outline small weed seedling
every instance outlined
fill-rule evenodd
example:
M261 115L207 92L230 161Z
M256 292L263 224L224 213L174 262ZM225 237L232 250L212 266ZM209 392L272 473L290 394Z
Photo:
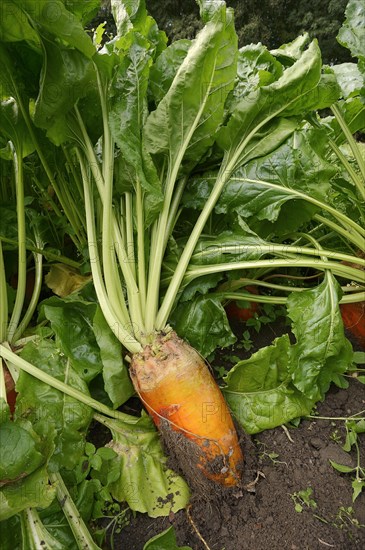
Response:
M215 366L213 367L216 374L217 378L222 378L227 375L228 371L227 370L224 366Z
M273 464L285 464L287 467L287 463L283 461L277 460L279 456L279 454L272 451L267 451L266 449L266 445L262 442L258 440L255 440L255 442L260 448L259 456L260 460L264 460L266 458L270 459Z
M261 314L258 314L256 311L251 318L246 321L246 326L251 327L255 329L257 333L260 332L262 325L267 325L276 321L280 317L285 317L286 319L287 314L286 309L282 307L275 306L271 304L267 303L268 304L263 304L261 309L263 310Z
M307 489L296 492L290 495L294 503L295 509L296 512L301 513L305 507L313 509L317 509L317 505L316 501L312 498L313 489L309 487Z
M355 474L351 484L353 490L352 499L353 503L365 487L365 468L360 465L360 452L358 440L358 434L365 433L365 419L357 420L353 419L346 420L345 424L346 434L346 439L344 444L342 447L346 452L350 452L353 446L355 446L357 463L354 468L341 464L339 464L334 461L330 460L330 462L333 468L342 473L348 473Z
M351 507L343 507L343 506L339 508L334 524L338 529L344 529L349 524L355 527L360 528L364 528L365 526L359 522L359 520L354 517L354 509Z
M246 351L250 351L253 347L253 341L251 340L251 336L249 331L247 330L245 330L242 335L241 345L244 350Z
M341 442L341 436L340 436L338 428L335 428L333 432L331 433L330 438L330 439L336 443L340 444ZM335 423L330 424L334 426L335 426Z

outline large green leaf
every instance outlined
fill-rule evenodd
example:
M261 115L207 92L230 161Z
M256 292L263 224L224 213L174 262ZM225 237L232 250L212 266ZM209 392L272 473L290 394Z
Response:
M292 348L290 361L293 384L310 399L318 400L323 398L332 382L341 383L341 376L352 363L352 346L345 337L343 324L339 309L339 302L341 295L341 288L331 273L326 272L323 282L315 288L298 293L293 293L287 298L288 316L293 320L293 331L296 337L296 343Z
M235 103L239 102L245 95L261 86L267 85L278 79L283 74L283 67L272 54L268 51L266 47L260 43L255 45L251 44L243 47L239 50L238 57L236 82L235 87L232 93L232 99L229 103L229 108L232 112Z
M9 481L28 475L39 467L44 461L42 454L37 448L36 434L31 432L19 423L15 423L9 420L0 425L0 438L1 442L0 453L0 479Z
M317 44L314 40L308 48L292 66L286 69L280 78L267 86L262 86L243 97L241 101L236 104L226 126L220 130L217 142L222 149L228 152L228 157L236 168L246 160L246 149L253 137L275 117L302 116L314 109L331 105L339 95L339 90L334 75L321 75L321 55Z
M93 469L92 477L100 479L105 486L110 481L108 486L113 497L121 502L125 501L132 510L147 513L151 517L166 516L185 507L189 498L189 490L183 479L166 467L166 459L163 453L160 439L151 419L143 415L133 426L116 420L106 420L102 422L112 430L113 440L107 445L117 453L109 460L104 461L104 466L98 471Z
M346 19L339 31L337 38L338 42L350 50L352 56L358 58L358 67L362 81L362 85L360 89L360 93L363 103L365 99L365 7L362 0L349 0L345 11Z
M39 423L46 419L50 428L54 427L56 431L55 450L50 460L50 468L57 471L61 466L72 470L78 462L84 451L86 433L92 417L93 412L89 407L27 374L23 370L19 377L16 388L19 393L17 400L16 417L26 416L36 430ZM37 366L38 368L87 395L89 392L86 384L71 366L70 360L62 354L53 342L44 340L37 343L30 343L25 346L21 353L22 358Z
M199 295L192 301L180 303L173 312L169 320L179 336L185 339L205 357L209 355L218 347L225 347L234 343L236 339L230 328L225 311L218 298L207 295Z
M248 433L257 433L266 429L270 429L296 418L310 413L313 406L314 401L306 397L292 385L290 374L290 344L288 336L284 335L276 339L272 345L261 349L249 358L236 364L224 378L226 385L222 390L230 408L239 422Z
M364 84L364 78L360 71L358 67L355 63L341 63L343 64L334 65L332 68L336 76L338 82L341 88L342 94L344 99L354 96L358 95L362 88Z
M16 3L27 13L23 17L27 18L38 26L38 25L44 30L52 34L63 42L78 50L88 57L91 58L95 52L95 48L89 36L84 30L82 24L74 14L66 9L65 4L60 0L52 0L52 3L47 0L20 0Z
M1 100L11 97L15 98L17 101L21 98L26 109L29 96L30 97L36 96L38 90L39 80L39 75L42 63L42 59L38 52L29 47L24 41L18 44L0 43L0 64L1 68L0 75L0 92Z
M66 114L72 109L79 99L87 95L95 84L95 73L91 60L78 51L49 40L44 39L42 44L44 58L40 81L39 93L35 104L34 121L37 126L49 130L53 128L52 136L56 144L66 137L62 133L60 138L56 139L60 126L65 133L63 126Z
M84 0L63 0L68 10L74 14L82 23L82 24L86 24L89 20L96 16L98 11L100 8L101 0L87 0L87 2Z
M20 157L26 157L34 151L34 144L18 105L13 98L10 98L1 102L0 107L1 125L0 132L5 138L13 143L16 149L17 153ZM9 153L9 158L11 158L10 151Z
M167 93L173 81L178 70L185 58L191 45L191 40L183 39L174 42L167 48L163 51L151 68L150 74L149 85L150 91L156 103L159 103Z
M44 418L33 424L28 419L27 411L23 413L23 418L18 418L18 412L20 408L20 404L17 399L17 414L13 420L4 422L0 427L1 435L1 451L0 461L1 465L0 502L0 521L9 518L28 507L47 507L52 501L54 497L54 490L48 483L47 467L55 448L54 441L56 433L53 425Z
M262 246L269 244L259 237L254 235L233 232L231 231L224 231L219 236L211 237L202 237L198 242L191 260L191 264L207 265L212 264L259 259L263 255Z
M233 86L236 68L236 37L233 25L232 14L228 12L226 21L225 6L221 5L212 18L194 40L167 93L158 105L157 109L149 115L145 128L145 133L147 148L151 154L162 154L168 156L172 173L178 169L182 160L191 167L199 160L213 143L218 126L222 123L224 102L228 93Z
M89 382L102 371L102 364L100 351L93 328L93 321L97 306L95 303L89 303L71 296L64 300L56 297L49 299L42 304L42 310L45 316L51 323L52 328L55 332L57 336L57 341L62 351L70 361L73 368L84 381Z
M113 136L121 151L124 161L120 170L129 178L129 187L134 188L140 184L144 192L144 206L146 225L150 224L158 212L163 200L160 181L155 168L143 142L142 129L147 113L146 97L150 65L152 61L149 42L143 37L137 33L130 33L131 44L117 68L113 83L113 97L111 110L109 116L110 126Z
M124 37L128 35L130 31L135 31L144 36L149 42L152 50L158 55L166 46L167 38L164 32L159 30L155 21L147 12L145 4L145 0L111 0L111 4L113 15L117 29L117 39L114 44L118 47L124 42Z
M26 508L33 507L45 508L51 504L55 496L54 488L49 484L47 471L45 466L40 468L22 480L4 487L0 490L0 522L20 512Z
M103 366L102 372L105 389L112 403L114 408L117 408L130 398L134 393L134 389L128 374L128 369L123 361L121 345L119 341L111 331L102 313L100 307L98 307L93 320L93 324L95 336L100 349L100 354Z
M7 0L0 3L0 41L5 42L16 42L25 40L40 48L40 39L38 33L32 26L26 14L22 8L21 2L14 0Z
M336 172L336 167L332 165L324 158L323 147L324 133L316 130L308 132L303 130L294 132L280 147L265 156L254 159L235 171L222 192L215 209L217 213L227 215L234 211L245 219L255 216L256 220L268 220L270 223L264 233L274 232L285 233L295 230L305 222L309 221L319 207L306 202L306 196L315 198L325 203L330 186L329 182ZM190 183L184 198L185 206L201 208L207 199L214 184L217 175L209 173L206 177L198 178Z
M265 130L261 132L253 138L245 149L244 160L247 162L252 159L264 157L274 151L290 137L293 132L297 129L298 125L297 119L289 119L283 118L272 121L265 126ZM182 198L182 202L185 207L201 210L202 209L210 194L217 177L217 172L208 172L202 178L201 176L191 179L186 188Z
M337 39L339 43L348 48L351 52L352 56L365 59L365 6L362 0L349 0L345 11L346 19L339 31Z
M310 38L308 33L303 33L290 42L282 45L277 49L271 50L270 53L276 57L282 63L286 66L290 66L296 61L300 58L309 42Z

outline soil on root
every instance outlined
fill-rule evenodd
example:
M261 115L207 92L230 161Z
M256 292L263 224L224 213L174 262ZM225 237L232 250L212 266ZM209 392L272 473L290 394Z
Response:
M145 543L153 536L173 524L179 545L188 545L194 550L287 550L313 550L331 548L346 550L365 547L365 492L352 502L351 478L349 474L341 474L333 469L329 460L352 467L356 464L356 454L343 451L341 447L345 436L343 421L313 419L302 421L298 428L290 428L289 433L281 427L266 431L251 438L245 437L244 444L245 465L241 492L220 493L210 500L192 500L189 511L190 520L185 510L166 518L153 519L138 513L114 540L114 549L142 550ZM318 406L318 415L328 417L342 417L351 415L365 409L365 397L364 386L353 379L348 390L330 389L325 402ZM308 505L299 498L298 493L312 489L308 497ZM365 456L365 439L360 437L360 451L363 460ZM301 512L295 510L295 503L303 506ZM207 547L196 533L197 528Z

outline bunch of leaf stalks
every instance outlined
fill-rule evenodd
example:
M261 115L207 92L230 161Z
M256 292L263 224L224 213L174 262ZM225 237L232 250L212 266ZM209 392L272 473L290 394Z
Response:
M95 30L93 40L82 28L97 8L96 0L85 7L59 1L50 15L48 2L22 0L1 6L1 107L2 219L0 231L0 335L0 353L20 393L11 421L4 381L0 384L5 431L17 430L29 443L33 457L26 481L39 475L48 497L12 500L25 464L6 465L3 520L21 512L30 522L29 510L50 505L56 492L62 502L66 494L61 472L72 470L84 455L85 433L93 415L114 433L111 446L123 471L106 480L100 464L93 477L111 490L111 496L153 516L185 507L189 494L183 480L166 468L159 441L148 417L135 418L115 410L136 391L189 482L206 478L226 488L240 484L243 457L227 403L240 425L251 434L309 413L316 401L323 399L331 383L345 386L343 375L352 363L352 348L345 336L338 304L364 301L364 229L365 167L361 147L352 134L365 128L363 53L355 32L357 0L351 0L339 39L361 62L323 68L318 44L304 36L271 52L259 43L238 50L232 11L221 1L198 1L204 26L194 40L180 40L168 46L166 38L146 11L144 2L111 1L118 35L103 44L103 24ZM291 344L286 334L226 374L224 387L219 389L203 359L219 348L235 342L223 306L229 300L253 298L244 288L253 285L261 290L254 301L287 305L296 342ZM91 273L92 285L61 299L54 297L42 302L38 326L31 326L42 289L42 258ZM148 486L155 475L158 491L141 496L138 466L130 467L131 448L143 454L146 467L148 444L154 449L149 466L144 468ZM16 247L18 254L16 299L8 311L7 252ZM77 410L70 434L48 410L53 399L59 400L64 422L67 402ZM24 309L28 252L34 255L35 281L29 305ZM45 439L42 413L50 414L53 435ZM102 400L90 397L91 382L101 384ZM78 451L66 458L68 447L74 436L78 442ZM174 499L158 509L157 500L171 493ZM128 493L126 475L135 493ZM7 222L16 220L17 232ZM319 115L329 108L331 116Z

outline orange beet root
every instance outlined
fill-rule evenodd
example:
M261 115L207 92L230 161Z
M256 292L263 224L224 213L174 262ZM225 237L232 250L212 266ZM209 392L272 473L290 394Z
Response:
M206 477L228 487L238 485L243 459L236 432L228 407L219 388L204 361L194 349L178 337L175 332L171 331L166 334L159 334L153 344L146 346L142 352L133 356L130 372L135 387L157 426L160 427L164 423L168 422L169 427L197 445L199 450L197 467L203 472Z

